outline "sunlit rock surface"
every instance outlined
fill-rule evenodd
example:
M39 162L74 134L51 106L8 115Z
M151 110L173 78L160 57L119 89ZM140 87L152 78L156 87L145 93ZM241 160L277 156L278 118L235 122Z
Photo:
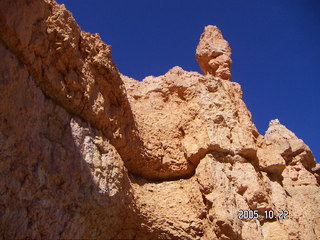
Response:
M231 50L217 26L207 26L201 37L196 53L196 57L205 75L175 67L162 76L150 76L139 82L120 73L111 59L111 47L102 42L98 34L91 34L81 31L70 12L52 0L29 0L13 1L5 0L0 2L0 94L0 239L223 239L319 239L320 209L319 167L308 146L277 120L273 120L264 136L259 134L243 101L241 87L230 80ZM256 211L262 217L258 219L239 219L241 209ZM276 219L264 218L266 212L279 216L280 211L288 211L287 219Z

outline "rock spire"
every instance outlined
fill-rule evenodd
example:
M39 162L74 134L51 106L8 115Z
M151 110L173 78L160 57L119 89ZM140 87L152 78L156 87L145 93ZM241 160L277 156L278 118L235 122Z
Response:
M228 42L224 39L222 34L220 30L215 26L210 25L205 27L204 31L200 37L200 41L197 47L196 52L196 58L200 66L200 67L204 74L209 74L215 77L225 80L230 80L231 76L230 70L232 62L231 57L231 49Z

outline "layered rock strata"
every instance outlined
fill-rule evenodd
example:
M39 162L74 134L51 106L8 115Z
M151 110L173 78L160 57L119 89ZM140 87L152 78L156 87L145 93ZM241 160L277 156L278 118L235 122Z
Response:
M260 135L252 121L251 115L243 101L240 84L230 81L231 49L216 26L207 26L201 38L195 55L205 75L175 67L160 77L149 76L140 82L119 73L111 58L111 47L102 42L97 34L91 34L81 31L71 14L64 7L51 0L30 0L14 1L5 0L0 2L0 90L1 94L0 117L0 239L11 239L215 239L319 239L320 211L319 168L308 146L277 120L273 120L264 136ZM239 219L240 210L257 210L262 217L268 211L276 214L280 211L288 211L288 219Z

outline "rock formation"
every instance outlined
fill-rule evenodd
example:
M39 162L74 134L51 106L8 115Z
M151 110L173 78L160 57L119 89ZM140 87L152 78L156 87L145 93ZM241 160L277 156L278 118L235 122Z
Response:
M252 121L250 113L242 99L241 85L230 81L231 49L216 26L207 26L201 38L195 54L204 75L174 67L161 77L150 76L139 82L120 73L111 57L111 47L102 42L98 34L91 34L82 32L69 11L52 0L26 0L16 1L2 0L0 4L0 91L1 95L0 116L0 239L233 239L320 239L320 190L319 167L307 145L277 120L272 120L265 135L260 135ZM259 216L241 216L243 210ZM275 219L268 216L273 213L279 217Z
M196 50L196 58L200 66L200 67L204 74L209 74L216 77L226 80L230 80L231 76L230 70L232 61L231 58L231 49L228 42L224 39L220 30L215 26L210 25L205 27L204 33L201 36L200 41Z

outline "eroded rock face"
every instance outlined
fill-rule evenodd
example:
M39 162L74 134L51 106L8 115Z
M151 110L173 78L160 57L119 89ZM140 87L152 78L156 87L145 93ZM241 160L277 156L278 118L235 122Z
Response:
M122 159L127 163L132 159L144 158L142 144L136 132L131 110L127 98L124 85L116 66L111 59L111 47L102 42L98 34L91 34L81 31L71 14L63 6L49 0L45 1L32 1L17 1L19 2L1 1L0 28L2 44L14 54L22 64L26 66L36 85L40 87L44 94L71 113L81 117L104 133L113 145L116 145Z
M126 181L126 173L120 156L117 151L103 135L102 133L79 118L71 114L44 95L41 89L37 87L28 67L20 62L10 51L0 44L0 55L3 60L0 69L1 84L0 89L2 100L0 106L0 174L0 235L1 239L22 239L27 238L40 239L80 238L105 236L116 237L115 232L122 230L130 211L130 186ZM93 231L93 222L99 232Z
M289 130L277 120L273 120L264 136L259 134L243 101L240 85L230 80L231 50L218 29L212 26L206 27L197 49L197 59L206 76L175 67L162 76L156 77L150 76L140 82L120 74L111 58L111 48L100 40L99 36L82 32L71 15L64 7L50 0L25 0L12 2L7 0L0 2L0 56L2 60L0 67L0 239L89 239L297 239L319 239L320 209L319 167L309 148ZM288 220L267 219L239 219L239 210L257 210L262 217L265 211L289 210Z
M179 67L174 67L164 75L157 77L149 76L141 82L122 76L126 86L129 100L141 139L144 144L145 153L150 160L147 164L137 162L133 163L138 174L145 175L150 178L178 178L191 176L202 158L209 152L216 152L220 153L233 162L233 155L241 155L249 161L256 159L256 139L259 135L251 119L251 115L242 100L242 92L239 84L215 78L211 75L203 76L195 72L188 72Z

